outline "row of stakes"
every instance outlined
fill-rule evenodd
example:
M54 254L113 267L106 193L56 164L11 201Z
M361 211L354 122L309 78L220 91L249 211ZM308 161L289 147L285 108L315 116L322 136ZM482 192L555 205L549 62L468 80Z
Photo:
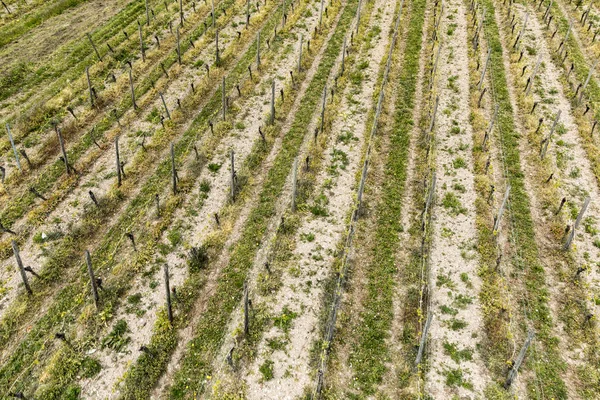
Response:
M65 143L59 125L54 125L55 131L57 135L62 156L60 158L65 163L66 174L77 173L76 169L69 161L65 147ZM119 137L115 137L115 151L117 184L119 188L125 176L125 163L121 160L119 150ZM174 194L177 194L177 183L179 179L176 168L173 143L171 143L172 185ZM234 152L232 149L231 154L231 200L235 200L237 178L234 163ZM225 121L229 99L226 95L226 80L223 76L222 83L222 117ZM275 83L273 79L272 84L269 123L274 125L275 119ZM8 123L6 127L19 169L20 164L16 147L13 140ZM324 116L326 101L327 88L324 89L321 117L321 131L323 130ZM303 41L303 36L301 36L297 69L301 72ZM257 35L257 53L256 58L257 68L260 68L260 31ZM95 206L99 207L100 203L94 192L90 190L88 194ZM167 116L170 120L171 115L161 92L158 92ZM135 95L130 68L129 72L130 78L132 102L135 108ZM42 200L47 199L34 188L30 186L29 191ZM4 226L0 223L0 232L16 235L14 231ZM346 46L346 40L344 40L342 62L342 72L345 66ZM159 194L155 198L157 214L160 214ZM259 126L259 133L262 140L266 143L266 137ZM0 172L3 183L5 175L5 169L0 166ZM210 131L214 133L214 122L209 121ZM284 92L283 87L280 91L282 102L284 99ZM197 159L199 154L196 144L194 149ZM240 86L236 84L237 92L241 96ZM307 40L307 50L310 51L310 40ZM252 68L248 66L249 73L252 80ZM289 72L293 82L294 79L293 71ZM93 100L92 94L93 89L90 85L90 96ZM318 134L318 128L315 133L315 141ZM101 146L94 140L95 144L99 147ZM218 214L214 218L219 221ZM144 147L143 140L140 146ZM333 87L330 92L334 93ZM308 157L306 163L308 164Z
M98 289L103 290L102 279L96 277L93 269L90 252L86 250L85 257L93 299L97 309L100 305L100 297ZM13 239L11 244L24 286L29 295L33 295L27 274L28 273L37 278L41 277L29 266L23 266L18 245ZM164 264L164 273L167 313L169 321L173 323L173 316L169 278L168 265ZM120 186L125 175L124 164L120 159L118 136L115 140L115 154L118 186ZM249 335L249 308L252 303L249 299L247 284L244 283L244 334ZM235 201L237 178L235 168L235 154L233 149L230 154L231 166L231 200ZM67 173L76 172L74 168L68 161L60 128L55 125L55 130L57 134ZM171 156L173 193L177 194L177 170L175 166L174 146L171 142L170 152ZM292 210L296 208L297 179L298 159L294 163L293 173ZM275 81L272 86L271 111L269 121L273 125L275 116ZM327 87L324 88L321 116L321 130L323 130L324 116L326 104ZM6 228L0 222L0 231L16 235L16 232ZM346 51L346 42L344 40L342 62L342 72L343 74ZM89 191L89 195L95 205L101 206L94 193ZM125 234L130 239L135 252L136 248L134 237L132 233ZM300 43L300 54L298 62L298 71L301 67L302 37ZM67 342L63 333L57 333L55 337ZM16 149L10 133L10 129L7 124L7 128L13 149ZM156 194L157 213L160 212L159 198ZM168 109L164 101L164 97L160 94L163 104L168 116ZM46 199L33 188L31 189L39 198ZM226 109L227 99L223 96L223 110ZM228 362L231 362L231 357L234 349L232 348L228 356ZM260 65L260 52L257 51L257 64ZM215 214L216 223L220 226L219 215ZM148 353L149 349L142 346L140 350ZM223 78L223 93L225 93L225 78ZM135 105L134 93L132 88L132 99ZM262 139L265 140L264 134L259 129ZM283 89L281 90L282 101L284 96ZM260 41L260 32L256 38ZM176 291L173 287L172 291L176 296ZM223 118L225 118L225 111L223 111ZM314 133L316 139L318 131ZM212 131L213 127L211 122L210 126ZM16 393L17 397L22 394Z

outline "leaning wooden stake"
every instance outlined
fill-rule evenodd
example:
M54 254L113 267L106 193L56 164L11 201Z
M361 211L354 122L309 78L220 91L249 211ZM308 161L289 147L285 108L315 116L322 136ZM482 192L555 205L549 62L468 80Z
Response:
M222 80L222 118L224 122L226 119L227 100L226 97L226 84L225 77L223 77Z
M93 107L94 105L94 95L90 77L89 72L89 67L86 67L86 75L89 93L91 106Z
M172 143L171 142L170 149L171 158L172 174L172 182L173 194L175 195L177 192L177 172L175 162L174 144Z
M526 27L529 15L529 13L527 12L524 19L522 27L519 34L518 35L514 45L513 44L513 48L518 49L519 47L519 43L522 36Z
M488 50L487 56L486 59L478 85L477 89L480 90L481 90L484 80L485 74L487 69L491 54L491 46Z
M545 140L541 150L540 155L541 159L543 160L546 154L548 147L549 144L551 140L561 114L561 110L558 110L549 134L548 136Z
M244 284L244 333L246 337L249 335L249 299L248 286L246 282Z
M246 9L246 28L247 30L249 26L250 16L250 0L247 0Z
M22 280L27 291L29 295L32 295L33 293L30 287L26 273L21 259L19 250L18 245L13 239L11 242L12 247L15 257L21 276Z
M141 53L142 57L142 61L145 62L145 51L144 47L142 29L142 25L140 24L138 24L139 37Z
M436 96L435 105L434 103L434 108L430 124L428 131L428 135L429 133L430 135L433 130L435 125L437 111L439 103L439 96Z
M366 159L363 167L360 184L359 185L357 200L356 212L354 214L354 218L355 222L358 219L362 204L362 197L367 176L368 170L369 161L370 160Z
M345 65L346 47L346 38L344 38L342 53L341 70L341 75L343 75L345 71Z
M91 258L90 253L87 249L85 252L86 263L91 284L92 293L95 305L98 310L99 307L99 299L96 280L92 266Z
M102 58L99 53L94 43L90 34L88 33L86 33L87 36L97 56L100 62L101 60L102 62Z
M233 150L232 149L230 154L231 168L231 173L230 178L231 176L230 189L230 194L232 202L236 201L235 200L235 189L236 183L235 162L235 154Z
M519 354L504 384L505 389L508 389L512 384L518 373L518 371L523 361L527 351L535 335L533 331L529 331L528 336L522 348L521 349Z
M120 187L122 183L122 177L120 160L119 145L119 136L115 137L115 146L116 166L118 182L118 187Z
M171 119L170 113L167 106L163 95L162 92L159 92L159 95L163 104L166 114L168 119Z
M180 22L180 26L183 26L184 24L184 13L183 11L182 0L179 0L179 6Z
M580 104L583 96L583 92L584 92L590 80L591 76L597 65L600 60L600 58L598 61L597 59L590 70L589 69L588 75L581 89L577 103Z
M563 250L568 250L570 247L574 238L576 230L577 230L580 224L584 214L588 207L590 202L590 197L586 197L586 198L582 207L575 222L563 247Z
M499 106L496 104L493 116L487 131L484 137L484 140L482 146L483 150L485 150L486 143L490 136L498 114Z
M132 70L130 67L129 72L129 76L131 95L132 102L134 109L134 110L138 108L135 97L134 85L132 75Z
M525 95L529 95L529 93L534 84L534 80L536 76L539 66L541 62L541 53L537 61L532 73L529 79L528 80L525 91Z
M321 28L323 13L324 4L324 0L321 0L320 8L319 25L319 29Z
M214 4L214 0L212 0L212 7L211 11L212 21L212 27L215 28L216 21L215 10Z
M292 188L292 204L291 206L292 212L296 212L296 206L297 186L297 174L298 164L298 160L297 157L294 161L293 167Z
M298 73L302 72L301 71L302 53L303 39L303 35L301 35L300 40L299 50L298 65Z
M434 66L432 70L431 75L432 79L430 80L429 87L430 92L432 88L434 83L435 77L437 70L438 63L440 54L442 50L442 43L440 43L439 46L435 61Z
M148 0L145 0L145 9L147 21L146 22L147 26L151 25L150 24L149 9L149 7Z
M181 59L180 40L180 34L179 27L177 27L176 32L176 38L177 50L178 62L181 66L182 62Z
M217 28L215 37L216 49L215 47L216 55L216 64L218 65L220 64L220 60L219 43L219 31Z
M507 202L509 197L509 193L511 188L510 184L509 186L507 186L505 194L503 200L499 209L498 214L495 221L494 228L493 232L496 234L499 228L501 219Z
M416 360L415 365L417 367L420 365L424 351L425 346L429 328L432 320L433 316L432 312L429 312L428 315L422 334L418 351Z
M257 68L259 68L261 63L260 56L260 30L257 34L256 45L257 49L256 58Z
M323 98L321 114L321 119L320 132L323 132L324 128L325 107L326 106L327 86L325 85L323 93Z
M14 141L11 133L9 124L7 122L6 124L6 128L11 146L12 147L16 162L19 171L23 171L22 170L19 157L18 152L14 143Z
M173 322L173 318L171 300L171 294L170 290L169 277L168 266L166 263L164 266L165 289L166 293L167 313L169 321L171 324Z
M270 107L270 115L269 122L271 125L274 124L275 116L275 80L273 80L272 83L271 91L272 93Z
M361 10L362 0L359 0L359 2L357 10L357 14L356 21L357 19L356 26L356 34L358 35L360 24Z
M68 160L66 151L60 128L59 129L57 125L56 130L58 136L59 142L59 143L63 157L63 158L65 165L67 174L70 174L71 170Z

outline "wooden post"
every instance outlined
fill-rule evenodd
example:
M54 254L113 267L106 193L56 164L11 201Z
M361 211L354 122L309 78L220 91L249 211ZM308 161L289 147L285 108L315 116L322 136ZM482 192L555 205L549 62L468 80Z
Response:
M600 60L596 60L591 69L589 70L588 75L581 89L577 103L580 104L581 101L583 96L583 93L588 84L592 74L596 67L599 61Z
M427 318L422 334L418 351L416 359L415 366L417 367L420 365L424 351L425 346L429 328L433 317L431 310L428 314Z
M303 40L303 35L301 35L300 40L299 50L298 65L298 73L302 72L301 71L302 52Z
M488 50L486 60L484 64L484 68L483 68L479 83L477 89L480 90L483 84L485 75L487 69L491 54L491 46Z
M224 122L226 119L226 110L227 106L226 99L226 85L225 78L223 75L222 82L222 117Z
M327 86L325 85L323 93L323 98L321 114L321 124L320 131L323 132L324 128L325 107L326 105Z
M260 68L261 61L260 58L260 30L257 34L256 44L257 50L256 57L257 69Z
M250 13L250 0L247 0L246 9L246 29L250 28L249 27Z
M274 124L275 116L275 80L272 81L271 92L272 92L270 108L270 115L269 122L272 126Z
M94 43L90 34L88 33L86 33L87 36L97 56L100 62L101 60L102 62L102 58L99 53Z
M341 70L341 74L343 75L345 71L345 65L346 47L346 43L347 39L345 38L344 38L342 54Z
M490 136L496 119L498 114L499 106L496 104L493 116L487 131L484 137L484 140L482 145L482 149L485 150L485 147L486 143Z
M549 13L551 6L552 8L553 2L555 0L551 0L545 12L543 17L543 21L546 21L546 19Z
M23 266L22 259L21 261L18 245L13 239L11 242L12 247L15 257L21 276L23 282L27 292L30 295L34 294L33 293L29 284L27 276Z
M180 31L178 26L176 29L177 53L178 59L178 61L181 66L182 63L181 59L180 40Z
M247 282L244 282L244 333L246 337L249 335L249 298L248 287Z
M131 93L132 103L135 111L138 107L135 99L134 85L132 75L132 70L130 67L129 72L129 77Z
M167 117L167 118L171 119L170 113L167 106L163 95L162 92L159 92L159 95L162 101Z
M171 297L169 279L168 265L166 263L164 266L165 292L166 292L167 314L170 323L172 324L173 320L172 308L171 301Z
M235 157L233 149L232 148L230 155L231 167L231 171L230 194L232 202L236 201L235 200L236 175L235 170Z
M98 310L99 307L99 299L96 280L92 266L91 258L90 253L87 249L85 252L85 257L89 276L91 284L92 293L95 305Z
M321 28L323 13L324 4L324 0L321 0L320 8L319 25L319 29Z
M533 331L529 331L528 336L524 344L521 349L517 358L504 384L504 389L508 389L512 384L517 375L519 369L523 361L527 351L535 335Z
M292 188L292 207L291 205L292 212L296 212L296 206L297 186L297 175L298 159L297 157L294 161L293 167Z
M216 22L215 9L214 4L214 0L212 0L212 8L211 12L212 18L212 27L215 28Z
M359 32L361 13L361 10L362 0L359 0L359 2L357 10L357 15L356 20L357 18L356 27L356 32L357 36Z
M143 41L142 27L141 24L138 24L138 27L140 44L142 59L143 62L145 62L145 51Z
M428 131L428 135L429 134L433 131L435 124L437 111L439 103L439 96L436 96L436 99L434 104L434 108L430 124Z
M86 67L86 75L89 93L91 106L93 107L94 105L94 97L93 90L89 73L89 67Z
M359 187L357 199L357 204L356 211L354 215L354 220L356 221L358 219L359 213L362 203L362 197L366 180L368 169L369 162L368 158L367 158L364 163L360 182Z
M569 26L565 35L562 42L560 44L558 49L559 57L562 55L562 51L563 49L566 45L566 41L567 41L572 28L573 21L571 20L569 24Z
M184 22L184 16L183 11L182 0L179 0L179 6L180 22L180 26L183 26Z
M56 130L58 136L59 142L59 143L63 157L63 158L65 165L67 174L70 174L71 170L71 168L70 168L64 143L60 129L57 125Z
M220 62L219 45L219 31L217 28L216 33L215 39L216 43L216 63L218 66Z
M148 27L150 24L149 9L148 0L145 0L145 8L147 21L146 23Z
M19 157L18 152L14 143L14 141L11 133L9 124L7 122L6 124L6 128L11 146L12 147L16 162L19 171L23 171L22 170Z
M560 109L557 113L552 126L551 130L542 147L540 155L541 159L543 160L545 156L548 146L551 140L556 127L561 114L561 110Z
M569 250L570 247L574 238L575 233L578 228L580 224L584 214L590 202L590 197L586 197L586 198L583 205L573 226L570 232L566 242L564 246L563 245L563 250Z
M518 49L518 45L521 38L523 34L528 20L529 15L528 11L525 16L521 30L517 37L517 38L514 45L513 44L513 48Z
M540 54L530 77L527 83L525 91L525 95L529 95L529 93L534 84L534 80L536 76L539 66L541 62L541 54Z
M172 178L173 194L175 195L177 192L177 172L175 162L174 146L173 142L171 142L170 147L171 160L172 168Z
M118 187L120 187L122 182L122 177L120 159L119 149L119 145L118 140L119 142L119 136L115 137L115 146L116 166L118 182Z
M429 89L431 92L435 78L436 73L440 54L442 49L442 45L440 42L439 46L435 61L434 66L432 70L431 76L431 80L429 84Z
M496 234L499 228L501 219L507 202L509 197L509 193L512 186L508 185L500 207L495 222L493 232Z

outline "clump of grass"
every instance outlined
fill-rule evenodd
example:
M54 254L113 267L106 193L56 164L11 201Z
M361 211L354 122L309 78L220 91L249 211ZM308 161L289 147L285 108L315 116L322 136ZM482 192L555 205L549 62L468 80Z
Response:
M132 339L127 335L130 331L127 324L126 320L120 319L115 325L112 330L102 341L102 348L109 348L118 352L120 352Z
M458 350L458 344L445 341L443 344L444 352L451 357L451 359L457 363L459 363L464 360L468 361L472 360L473 351L470 349L466 349Z
M442 201L442 204L444 208L448 209L451 215L456 216L460 214L466 214L468 210L464 207L462 205L459 198L452 192L446 192L446 193Z
M473 384L468 381L465 377L463 371L459 368L457 369L451 369L446 372L446 385L453 387L462 387L471 390L473 389Z
M264 381L268 381L274 378L274 363L272 360L268 359L264 361L264 362L259 368L259 372L261 373L263 382Z

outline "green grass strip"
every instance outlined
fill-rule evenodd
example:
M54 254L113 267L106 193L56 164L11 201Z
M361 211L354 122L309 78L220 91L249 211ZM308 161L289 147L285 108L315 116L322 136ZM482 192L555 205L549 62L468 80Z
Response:
M289 131L284 138L281 151L276 158L267 178L256 207L252 210L241 238L233 250L230 261L219 278L219 282L214 296L210 298L206 312L201 317L193 339L188 345L169 395L174 399L190 397L202 389L203 381L211 372L212 360L224 337L226 326L232 312L241 299L243 283L253 263L254 258L260 246L261 240L266 231L269 220L275 213L275 207L291 168L293 160L297 155L308 126L321 99L322 92L342 46L343 40L356 12L357 0L350 0L343 10L337 27L328 44L317 71L307 90L306 95L302 102Z
M48 19L61 14L67 10L76 6L84 2L86 0L61 0L57 1L50 1L48 6L38 10L31 15L27 15L24 19L19 19L6 25L0 29L0 48L18 38L30 30L38 26Z
M387 342L393 318L393 297L397 272L396 257L399 247L399 234L402 230L401 215L406 182L409 135L413 127L412 115L414 106L422 39L422 31L425 19L426 0L414 0L412 5L405 48L401 64L400 82L393 127L390 137L390 149L385 166L381 203L377 204L377 228L375 234L375 246L373 250L373 262L366 268L367 292L356 336L360 338L358 344L353 348L350 359L355 371L355 385L366 395L374 395L377 385L381 383L390 359L390 354Z
M528 391L532 398L537 398L535 381L542 385L546 398L567 399L566 385L561 376L566 371L566 366L559 353L558 340L552 333L553 323L548 303L549 294L546 287L544 269L539 260L538 249L535 239L535 231L530 209L530 201L526 191L519 150L520 135L516 128L508 88L509 83L504 68L502 44L498 27L494 18L485 18L484 28L491 54L489 65L492 89L495 102L499 108L496 124L496 130L500 138L507 182L511 187L509 203L512 220L512 232L516 253L514 260L515 267L524 272L523 277L528 300L523 306L528 309L527 316L533 324L536 331L536 341L539 346L538 358L529 360L537 377L528 383ZM484 0L483 4L490 16L495 14L494 1Z

